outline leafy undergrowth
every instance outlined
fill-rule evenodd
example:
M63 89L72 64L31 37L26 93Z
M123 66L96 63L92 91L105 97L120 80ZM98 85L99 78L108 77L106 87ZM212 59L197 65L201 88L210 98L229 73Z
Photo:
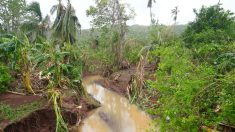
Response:
M32 103L31 103L19 106L15 108L14 108L7 104L0 104L0 119L4 119L9 120L13 122L18 120L26 116L32 112L42 107L43 103L41 102L34 102Z

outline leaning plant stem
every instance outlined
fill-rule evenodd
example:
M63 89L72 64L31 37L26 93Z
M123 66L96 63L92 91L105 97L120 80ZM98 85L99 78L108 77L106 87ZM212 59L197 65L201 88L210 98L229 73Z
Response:
M27 57L27 52L24 48L21 53L22 59L21 63L22 69L22 74L21 72L22 76L22 80L25 88L27 92L34 94L35 94L31 86L30 73L29 63Z
M51 97L50 100L53 104L54 112L55 110L56 120L56 132L67 132L68 130L66 123L64 121L62 116L60 107L61 107L58 102L59 100L61 105L62 100L61 102L60 92L56 90L52 89L51 90L50 88L49 93Z

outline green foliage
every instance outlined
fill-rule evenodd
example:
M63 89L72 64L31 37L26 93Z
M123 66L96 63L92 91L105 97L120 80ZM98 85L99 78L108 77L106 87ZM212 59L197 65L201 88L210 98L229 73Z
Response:
M140 56L139 58L139 51L141 50L142 46L143 45L140 45L137 43L138 44L134 43L134 45L131 41L130 43L126 44L124 51L124 56L128 61L129 62L132 64L137 64L139 60Z
M235 123L235 114L234 110L235 106L235 88L235 71L233 68L233 71L229 72L222 80L221 78L222 84L221 88L222 87L223 88L220 92L221 98L219 99L219 103L220 101L222 112L221 110L221 115L224 120L225 123L228 124L234 125Z
M161 44L162 42L162 37L160 33L161 33L162 29L162 27L157 24L152 24L149 28L149 40L151 40L151 44Z
M42 106L42 102L36 102L28 104L27 104L19 106L20 107L13 108L10 106L6 104L0 104L0 119L6 119L12 121L12 122L21 119L29 114L34 111L38 109Z
M24 16L26 5L26 4L25 0L1 0L0 3L0 22L2 26L4 31L9 32L15 33L18 32L18 29L20 25L22 15L23 16Z
M219 72L220 73L224 73L228 71L230 71L235 68L235 53L226 53L221 55L216 59L215 63Z
M232 40L234 40L235 32L235 18L232 12L228 11L226 11L222 8L220 4L218 4L213 6L207 7L207 8L203 6L199 11L194 10L194 11L196 15L196 20L190 23L186 30L184 34L184 39L188 46L191 47L198 44L199 43L216 43L223 44L224 42L228 42Z
M24 21L22 23L20 27L23 32L27 35L31 43L32 42L39 41L43 39L41 38L48 38L48 32L50 23L50 19L48 15L44 18L43 17L41 12L40 5L38 2L33 2L28 5L27 6L25 10L26 13L24 17Z
M127 29L127 27L126 22L134 17L135 14L133 10L128 7L127 4L119 2L118 0L108 0L110 1L104 0L98 0L96 1L95 2L95 6L90 6L90 7L87 11L87 16L89 16L93 18L91 22L93 28L101 30L106 31L106 35L108 39L106 39L110 44L109 43L110 51L110 52L114 53L112 54L114 61L114 65L120 66L118 65L120 65L123 58L123 53L122 53L124 45L125 40L125 36ZM104 30L107 29L109 30Z
M54 89L52 87L50 90L49 88L49 93L51 98L50 99L51 103L52 102L56 117L56 132L68 132L68 129L66 124L62 116L61 111L61 105L60 107L61 101L61 96L60 98L61 93L60 93Z
M234 106L234 95L231 93L234 93L234 72L230 66L230 71L223 75L218 72L217 67L206 62L202 62L198 64L193 62L192 50L185 48L180 42L176 42L167 45L161 46L152 52L154 54L160 58L159 68L156 72L156 76L157 80L151 83L150 82L150 86L158 90L160 94L159 103L159 108L156 108L156 113L162 117L156 122L160 123L160 127L162 131L172 130L177 131L198 131L202 125L211 126L217 126L221 122L225 122L229 124L235 124L233 118L235 114L233 110Z
M218 62L217 58L221 58L222 55L228 53L233 53L234 51L234 46L233 42L235 37L235 18L233 14L233 13L228 10L226 11L222 8L220 4L217 4L217 5L206 7L203 6L199 11L194 10L194 11L196 15L196 19L192 22L189 25L183 35L183 38L185 42L185 44L188 48L192 49L193 53L194 59L199 61L201 62L206 61L212 64L217 60Z
M8 65L13 69L17 69L17 64L18 62L21 58L21 50L24 46L22 42L16 37L11 35L6 35L8 36L3 36L0 40L0 57L2 61Z
M9 67L7 67L1 63L0 64L0 93L4 92L9 88L7 88L9 84L12 80L11 75L9 74L10 70L7 68Z
M61 46L64 42L65 42L73 44L76 42L81 26L77 17L75 13L75 9L72 6L69 0L66 8L61 2L61 0L59 0L59 1L58 5L54 5L51 10L52 15L55 11L57 12L55 20L52 27L53 33L52 31L53 37L56 39L54 40L60 43Z
M8 38L3 38L3 43L0 44L0 50L2 50L2 56L6 59L5 62L6 64L11 65L12 70L15 70L21 74L21 77L25 90L30 93L34 93L31 86L30 76L31 68L30 58L28 53L30 50L31 46L30 46L28 38L24 35L21 36L23 37L18 38L14 36L6 37ZM9 62L8 61L8 60L13 60Z
M32 12L37 16L39 21L43 20L42 19L42 15L40 7L40 4L37 2L33 2L31 3L30 3L26 9L27 11Z
M170 46L166 47L159 47L154 53L161 58L161 62L159 65L159 69L156 75L158 79L155 83L154 82L152 87L154 87L158 89L161 95L160 102L163 105L158 109L158 114L162 116L160 124L162 130L171 130L171 129L180 131L181 130L187 131L190 130L197 130L199 125L199 124L196 120L200 119L194 112L192 105L194 96L200 89L200 87L206 83L205 80L211 79L207 77L213 74L213 69L203 66L196 68L190 61L190 51L182 47L179 43L175 43Z
M108 67L112 65L113 65L113 56L109 49L107 48L102 47L102 46L101 42L100 45L101 47L97 47L99 48L95 50L90 48L91 47L84 47L81 49L83 52L82 58L85 64L84 70L86 71L93 72L99 71L103 71Z

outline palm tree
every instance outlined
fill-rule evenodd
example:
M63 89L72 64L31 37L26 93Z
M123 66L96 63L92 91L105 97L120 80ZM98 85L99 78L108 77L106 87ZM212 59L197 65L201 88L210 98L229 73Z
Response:
M157 1L153 0L149 0L148 3L147 7L150 8L150 13L151 23L154 23L153 15L152 10L153 1L155 3Z
M34 14L38 17L38 21L41 21L42 19L42 15L40 7L40 4L37 2L33 2L29 5L28 6L26 10L31 12L36 13Z
M38 2L32 2L27 6L26 11L31 15L26 17L27 18L23 23L21 26L21 28L27 35L30 39L30 42L33 42L37 40L37 38L44 37L48 36L47 35L46 33L48 32L50 21L50 17L47 15L44 19L41 12L40 5Z
M173 20L175 21L175 25L176 23L179 11L178 6L176 6L173 10L172 8L171 14L172 12Z
M51 8L51 14L54 14L56 10L57 13L56 18L52 27L52 32L53 36L56 40L57 41L61 44L65 42L71 43L71 44L75 43L76 40L78 36L79 31L81 30L81 26L75 13L75 9L71 6L70 0L68 0L66 8L61 2L61 0L59 0L59 3Z
M175 26L177 22L177 19L179 11L178 6L176 6L173 10L172 8L171 14L172 12L173 20L174 20L173 31L175 30ZM174 32L173 34L173 38L175 38Z

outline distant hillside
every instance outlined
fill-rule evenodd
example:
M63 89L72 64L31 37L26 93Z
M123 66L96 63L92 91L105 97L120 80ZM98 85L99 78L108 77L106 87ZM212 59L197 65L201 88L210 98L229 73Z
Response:
M187 27L187 25L176 25L175 28L175 33L179 35L183 33Z
M137 25L133 25L128 27L127 38L141 40L143 41L148 40L149 26ZM82 30L82 32L79 38L81 39L79 40L85 41L89 39L91 35L91 33L90 29L84 29L86 30ZM175 28L175 33L179 35L183 33L187 26L188 25L176 25ZM167 26L162 25L162 26L167 27Z
M137 36L142 38L147 35L148 35L149 27L150 26L136 25L131 25L133 26L129 26L129 33L128 31L127 36L133 37ZM174 31L175 33L179 35L183 33L187 26L188 25L176 25ZM160 26L165 27L166 27L168 26L162 25Z

